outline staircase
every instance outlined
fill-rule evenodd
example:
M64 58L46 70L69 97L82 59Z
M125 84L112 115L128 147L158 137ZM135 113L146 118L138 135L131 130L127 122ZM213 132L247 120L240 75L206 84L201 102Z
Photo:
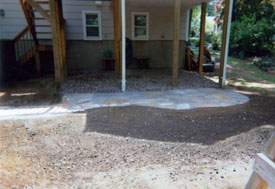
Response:
M55 68L56 78L58 75L58 81L60 84L60 78L65 77L64 64L66 56L65 24L63 17L62 8L62 0L19 0L22 9L27 23L27 25L14 39L15 48L16 60L19 65L23 65L34 60L36 64L37 74L40 75L40 52L44 52L47 51L51 52L55 49L54 55L55 63ZM54 29L54 32L51 30Z

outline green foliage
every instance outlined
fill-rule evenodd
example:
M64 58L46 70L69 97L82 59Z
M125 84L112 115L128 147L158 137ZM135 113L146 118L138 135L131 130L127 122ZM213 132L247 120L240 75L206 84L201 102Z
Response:
M221 31L217 32L214 32L213 35L212 40L213 50L220 50L221 49L222 39L221 41L222 33Z
M200 41L200 39L196 37L193 37L189 39L189 42L192 46L199 47Z
M202 7L198 6L194 8L193 7L192 12L191 28L190 34L191 32L191 37L193 37L197 35L198 33L199 35L200 30L200 26L201 12L201 8Z
M257 60L257 59L253 61L253 65L257 66L258 67L262 70L267 71L273 69L275 69L275 56L271 57L265 57L259 60Z
M205 43L212 43L213 34L214 32L213 33L214 27L213 23L206 21L205 37Z
M197 37L199 37L200 32L201 16L201 6L198 6L192 9L191 33L191 36L192 38ZM213 28L214 27L213 23L206 21L205 39L206 44L207 43L211 43L212 42ZM197 42L195 42L195 43L197 47Z
M275 26L274 22L275 18L274 4L273 0L235 0L233 13L232 22L230 54L236 56L242 57L251 56L257 55L258 56L266 55L274 49L273 39L272 39L275 35ZM223 12L224 4L225 0L221 0L215 4L217 17L216 22L220 25L222 24L223 16Z
M213 2L209 2L207 5L207 16L215 16L215 1L211 1Z
M260 20L256 20L256 16L250 17L246 16L242 16L242 18L238 21L233 22L232 24L230 45L230 54L235 56L244 57L256 55L263 55L271 51L274 47L272 38L275 34L275 26L269 23L269 22L265 17Z

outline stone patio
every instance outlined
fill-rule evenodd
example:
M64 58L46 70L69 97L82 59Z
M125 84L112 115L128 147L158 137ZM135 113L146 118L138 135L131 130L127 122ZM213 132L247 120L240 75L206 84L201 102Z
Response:
M62 103L60 104L49 106L37 106L17 108L9 107L0 109L0 120L7 117L22 116L40 115L55 114L60 114L84 111L88 109L104 107L134 106L141 106L177 110L184 110L197 108L214 107L223 107L243 104L249 101L249 98L231 90L209 88L201 89L194 89L174 90L154 92L136 92L114 93L97 93L75 94L63 94Z

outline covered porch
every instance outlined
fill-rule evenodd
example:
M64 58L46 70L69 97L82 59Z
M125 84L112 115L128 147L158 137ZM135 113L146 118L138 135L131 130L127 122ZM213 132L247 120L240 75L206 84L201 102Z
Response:
M127 24L126 12L130 9L147 10L153 7L160 12L165 12L167 15L172 14L173 21L171 27L170 26L172 42L172 48L166 50L171 52L172 56L169 62L171 62L171 70L170 74L171 80L171 87L175 88L183 84L179 79L179 74L191 75L180 70L183 68L182 61L185 65L190 62L183 61L185 58L185 43L183 51L181 41L188 41L189 35L189 27L190 15L188 12L184 18L182 12L186 11L187 13L193 6L201 5L201 15L200 38L198 65L197 71L200 77L204 75L203 70L205 37L206 17L206 10L207 2L212 1L200 1L202 0L190 1L179 0L171 1L165 0L160 3L159 1L149 1L120 0L113 0L114 26L115 54L116 61L115 66L116 73L121 76L121 89L124 93L129 86L127 84L126 61L126 39L129 35L129 31L127 31ZM233 1L231 0L227 0L225 3L223 31L222 40L222 47L220 56L219 79L219 83L220 87L224 87L226 79L226 68L230 35L230 29L232 13ZM181 19L186 19L188 27L183 28L181 25ZM161 53L155 56L163 57ZM173 11L168 11L170 7ZM161 17L159 22L161 23ZM164 10L167 9L167 12Z
M101 78L109 83L114 83L115 90L111 90L107 92L117 91L117 86L124 92L129 89L131 91L135 89L143 91L152 90L169 90L176 87L203 88L217 86L209 82L203 77L204 41L206 13L206 6L209 1L197 0L192 2L184 0L173 0L175 1L164 0L160 2L156 0L145 1L123 0L105 0L110 2L110 9L112 9L113 15L114 46L115 64L115 73L93 73L86 76L88 85L99 86L105 84L96 79ZM161 24L166 17L171 17L162 27L154 28L149 36L152 41L156 40L155 30L160 30L164 29L169 32L161 34L162 41L159 46L162 50L161 52L154 49L151 41L147 41L145 45L140 45L142 41L130 39L137 44L136 49L140 52L145 52L149 49L153 53L148 57L156 62L165 59L165 67L162 71L153 69L145 70L127 70L126 67L127 62L126 39L130 37L132 31L129 30L129 20L132 18L127 17L127 12L137 10L138 12L152 10L159 14L166 13L160 18L153 14L152 24L156 23ZM49 10L43 9L36 0L26 0L25 2L46 19L50 24L52 31L52 36L53 46L55 79L58 87L62 86L67 76L67 65L66 60L68 52L66 48L66 42L64 34L64 20L61 0L55 1L49 0ZM188 23L189 19L188 14L183 15L184 12L197 5L202 5L199 57L198 60L198 67L197 71L199 75L183 71L183 67L185 56L185 44L188 39L188 35L189 27L183 27L182 20L184 20ZM219 79L221 88L224 86L226 78L226 68L228 49L231 14L233 0L227 0L225 8L225 18L223 30L223 40L221 54ZM70 81L74 79L77 74L71 73L65 82L64 87L72 85ZM168 45L163 46L165 39L169 40ZM28 22L29 29L32 29L32 23ZM168 52L169 56L164 55L162 52ZM204 83L202 84L194 84L192 87L192 83ZM143 86L145 82L149 86ZM94 92L94 90L87 90L90 92ZM84 78L79 79L85 82ZM97 78L91 80L89 78ZM189 79L196 77L196 79Z

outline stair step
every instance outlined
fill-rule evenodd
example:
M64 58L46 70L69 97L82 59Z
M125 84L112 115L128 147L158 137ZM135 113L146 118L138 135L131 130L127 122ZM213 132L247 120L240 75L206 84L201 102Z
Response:
M35 27L51 27L51 25L35 25Z
M33 8L32 12L38 12L38 10L34 9ZM50 12L50 10L49 10L45 10L43 11Z
M36 34L52 34L52 32L36 32Z
M35 17L36 20L45 20L45 18L43 17Z
M46 1L36 1L36 3L41 4L48 4L50 2Z

